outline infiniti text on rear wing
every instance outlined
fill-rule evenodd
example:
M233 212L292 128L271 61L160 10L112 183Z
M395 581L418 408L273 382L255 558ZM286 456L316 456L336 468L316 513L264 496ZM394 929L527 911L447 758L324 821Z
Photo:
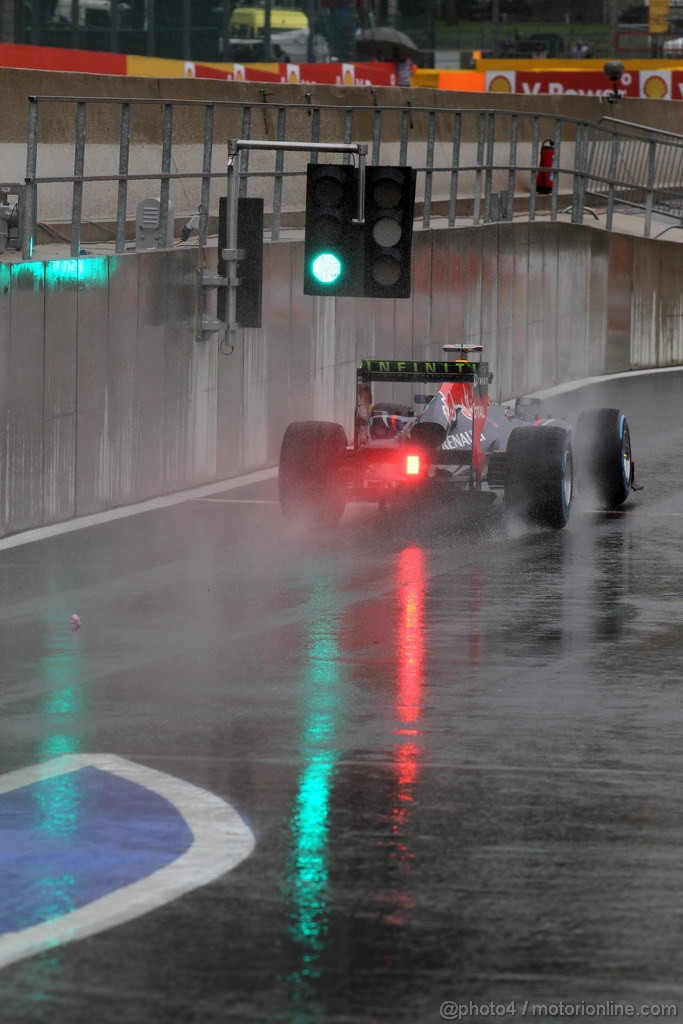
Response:
M446 361L440 360L428 361L363 359L358 367L357 374L358 382L366 383L375 381L400 382L480 383L489 383L488 364L469 361Z

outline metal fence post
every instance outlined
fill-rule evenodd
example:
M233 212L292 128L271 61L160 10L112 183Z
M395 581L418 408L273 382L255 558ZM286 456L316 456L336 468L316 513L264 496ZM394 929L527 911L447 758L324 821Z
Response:
M37 217L37 188L36 184L38 133L39 105L35 96L29 96L29 120L27 146L27 160L25 182L24 205L24 215L22 221L21 253L24 259L31 259L35 235L35 228Z

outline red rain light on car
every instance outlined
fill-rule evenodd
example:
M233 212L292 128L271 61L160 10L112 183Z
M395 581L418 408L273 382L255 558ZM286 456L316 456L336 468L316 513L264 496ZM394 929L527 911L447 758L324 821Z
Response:
M421 468L421 461L419 455L412 454L407 456L405 465L406 475L411 476L416 476L420 474Z

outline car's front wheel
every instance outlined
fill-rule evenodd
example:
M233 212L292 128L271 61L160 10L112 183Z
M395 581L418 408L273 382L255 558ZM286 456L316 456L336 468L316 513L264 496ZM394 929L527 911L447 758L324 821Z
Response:
M290 424L286 430L281 444L279 468L279 495L282 512L285 516L330 525L339 521L345 508L345 497L339 474L341 460L347 441L344 429L340 424L321 421L302 421Z
M553 528L562 528L568 523L572 499L573 481L573 463L570 433L561 427L540 427L518 427L512 431L507 444L505 474L505 504L510 511L528 521Z

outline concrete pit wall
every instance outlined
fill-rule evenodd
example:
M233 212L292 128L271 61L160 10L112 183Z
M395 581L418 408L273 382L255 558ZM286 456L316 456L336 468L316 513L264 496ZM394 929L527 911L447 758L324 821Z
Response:
M355 365L364 356L420 358L437 356L444 341L483 342L495 378L492 393L501 398L589 375L683 362L683 324L680 282L683 277L683 248L671 242L625 237L563 223L506 224L415 232L413 294L410 300L314 299L302 294L303 242L281 242L265 246L264 329L240 331L233 355L219 355L216 337L198 343L201 251L197 248L0 266L0 478L2 482L0 534L4 535L127 504L276 464L281 436L289 420L312 418L338 420L350 433L355 399Z

